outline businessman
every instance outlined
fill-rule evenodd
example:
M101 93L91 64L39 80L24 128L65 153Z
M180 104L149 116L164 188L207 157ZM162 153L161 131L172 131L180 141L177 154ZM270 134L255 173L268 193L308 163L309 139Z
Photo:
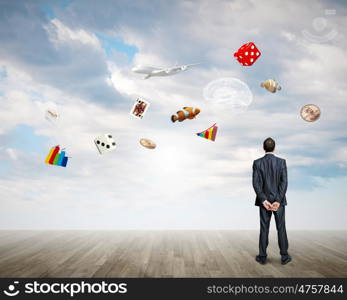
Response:
M278 236L278 244L280 249L281 259L281 263L284 265L290 262L291 258L288 253L288 242L285 223L285 207L287 204L286 200L287 180L287 173L286 160L276 157L273 153L275 149L275 141L271 138L267 138L263 143L263 148L265 152L265 156L254 161L253 164L253 185L256 195L256 200L255 205L260 207L260 225L259 248L259 255L256 256L256 261L261 264L265 264L267 260L267 253L268 239L271 216L274 214Z

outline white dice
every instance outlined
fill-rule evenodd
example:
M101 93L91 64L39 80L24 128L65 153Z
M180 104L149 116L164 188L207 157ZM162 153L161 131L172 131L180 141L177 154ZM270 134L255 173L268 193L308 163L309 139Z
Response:
M105 134L98 136L94 141L97 148L100 154L101 154L115 150L116 146L116 144L111 134Z

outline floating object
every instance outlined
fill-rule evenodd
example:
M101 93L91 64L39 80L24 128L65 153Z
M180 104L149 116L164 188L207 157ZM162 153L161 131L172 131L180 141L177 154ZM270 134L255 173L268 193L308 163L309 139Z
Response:
M45 118L45 119L51 123L52 124L56 126L57 126L57 123L59 118L59 114L55 111L51 109L47 110L46 109Z
M104 134L99 136L98 136L94 141L97 148L100 154L101 154L115 150L116 146L115 140L113 138L111 134Z
M313 104L308 104L302 107L300 112L302 119L308 122L313 122L318 120L321 114L321 110L320 109L317 105Z
M132 71L136 73L144 74L147 75L143 78L145 79L149 79L151 77L163 76L167 76L174 75L180 72L185 71L192 67L196 65L199 65L201 63L196 63L194 64L190 64L178 66L162 68L163 67L144 66L140 65L133 68L132 67Z
M252 103L253 95L250 89L246 83L236 78L230 77L225 78L220 78L212 81L206 85L203 91L203 95L206 101L215 108L219 108L221 111L231 113L241 113L247 110L248 106Z
M305 29L301 31L302 35L310 42L315 43L325 43L331 41L336 38L339 34L336 24L332 23L333 22L328 22L327 18L323 17L317 17L312 20L312 27L314 28L309 29ZM325 11L325 15L327 16L331 16L336 14L336 10L334 9L326 9ZM313 29L313 32L310 30Z
M68 161L68 157L64 155L67 153L65 152L63 148L59 154L60 148L59 146L56 146L51 148L49 153L47 157L46 158L45 163L48 164L55 165L59 166L66 167Z
M261 83L261 87L265 87L269 92L275 93L277 91L281 90L281 86L276 82L277 81L273 79L269 79Z
M254 43L252 42L248 42L240 47L237 52L234 53L234 56L241 65L245 66L249 66L253 65L255 61L259 58L261 54Z
M150 149L155 149L156 147L156 146L155 142L151 141L151 140L146 138L142 138L141 140L140 138L140 144L144 147Z
M209 128L199 133L197 133L197 135L206 139L213 141L215 141L216 136L218 128L215 123L214 125L213 125Z
M56 118L54 119L58 118L58 114L49 110L47 110L46 113L46 115L52 118Z
M137 98L131 110L130 114L135 117L135 118L142 119L148 109L150 105L150 103L142 98Z
M181 122L188 118L189 119L194 119L196 115L197 115L200 113L200 109L198 108L187 107L183 107L183 110L178 111L176 114L171 116L171 121L174 122L178 121Z

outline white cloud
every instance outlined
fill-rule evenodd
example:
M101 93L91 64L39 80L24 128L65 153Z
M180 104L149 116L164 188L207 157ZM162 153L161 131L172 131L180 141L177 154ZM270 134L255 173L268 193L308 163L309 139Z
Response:
M12 160L17 160L17 157L16 150L15 150L11 148L7 148L6 151L9 156Z
M45 28L49 34L51 41L56 44L67 42L77 42L94 47L99 50L101 50L101 46L99 41L97 37L93 34L89 33L82 29L72 30L67 26L57 19L52 19L49 25L45 26Z

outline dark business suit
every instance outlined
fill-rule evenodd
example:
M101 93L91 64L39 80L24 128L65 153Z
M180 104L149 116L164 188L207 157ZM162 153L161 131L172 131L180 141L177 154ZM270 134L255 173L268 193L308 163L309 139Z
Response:
M266 257L266 249L268 245L268 237L271 217L273 212L274 213L278 235L278 242L282 258L288 257L288 243L285 222L285 206L287 205L286 196L285 196L288 184L287 179L287 172L286 161L273 155L268 152L265 156L254 161L253 166L253 185L256 195L256 200L255 205L260 207L260 226L259 249L259 256ZM268 211L262 204L266 199L271 203L276 201L280 203L280 207L276 212Z

